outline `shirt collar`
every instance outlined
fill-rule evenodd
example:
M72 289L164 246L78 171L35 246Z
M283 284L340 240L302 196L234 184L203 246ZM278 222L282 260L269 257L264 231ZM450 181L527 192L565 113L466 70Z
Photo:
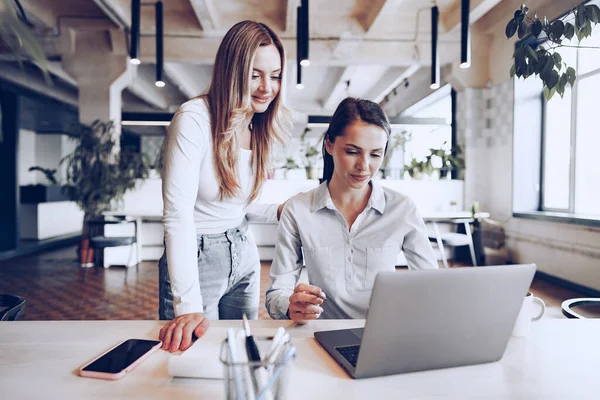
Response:
M311 206L311 212L315 212L323 208L335 209L328 188L328 182L324 180L315 190L315 191ZM370 198L368 203L366 209L373 208L382 214L384 213L386 201L383 189L377 181L371 180L372 190Z

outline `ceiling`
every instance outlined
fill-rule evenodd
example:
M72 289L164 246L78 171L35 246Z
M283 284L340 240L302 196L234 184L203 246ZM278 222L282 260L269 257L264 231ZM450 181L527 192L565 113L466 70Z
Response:
M396 88L408 83L415 88L424 88L414 94L416 101L428 93L430 61L430 16L431 0L309 0L310 66L303 68L304 90L296 89L296 24L298 0L163 0L164 24L165 88L154 87L155 37L154 7L143 6L141 13L141 38L140 49L142 64L138 66L135 81L123 92L123 110L131 112L174 111L182 102L201 93L209 83L214 59L221 38L232 25L241 20L250 19L268 24L281 36L287 53L287 82L286 103L299 113L299 120L310 115L331 115L338 103L348 95L366 98L380 102ZM70 46L64 44L83 32L109 38L111 52L126 55L128 46L127 31L131 23L130 0L20 0L28 18L33 24L51 64L50 71L60 85L77 88L77 82L63 70L62 60ZM457 62L460 52L460 0L436 0L440 10L440 61L442 65ZM471 0L471 23L482 17L502 0Z

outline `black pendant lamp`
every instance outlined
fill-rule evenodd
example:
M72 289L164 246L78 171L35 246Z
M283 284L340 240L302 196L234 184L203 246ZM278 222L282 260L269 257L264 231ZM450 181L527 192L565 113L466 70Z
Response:
M161 1L158 1L155 5L155 12L156 34L156 78L155 85L158 87L164 87L165 83L163 80L163 65L164 61L163 46L163 5Z
M130 55L130 63L136 65L140 64L139 52L140 32L140 22L141 0L132 0L131 13L131 32Z
M439 11L438 7L434 5L431 10L431 78L430 89L438 89L440 86L440 71L438 51L438 31Z
M460 68L465 69L469 68L471 64L471 52L469 16L470 12L470 0L461 0L461 59Z
M309 0L301 0L301 5L298 10L298 25L300 29L299 34L302 43L300 57L300 63L302 66L306 66L310 65L309 52Z

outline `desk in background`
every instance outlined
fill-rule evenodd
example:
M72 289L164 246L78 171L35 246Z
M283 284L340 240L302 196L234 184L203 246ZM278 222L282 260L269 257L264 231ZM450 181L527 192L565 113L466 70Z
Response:
M534 399L600 399L600 384L598 380L598 366L600 362L600 320L548 320L533 323L529 338L511 338L504 358L499 362L353 381L313 339L314 330L342 329L364 326L364 320L324 320L312 322L304 326L293 326L290 321L251 321L252 332L256 335L273 334L278 326L286 327L297 349L297 358L288 377L288 399L361 399L408 398L431 399L447 398L456 399L507 399L511 398ZM161 324L156 321L44 321L40 322L0 322L0 394L7 399L60 399L64 400L97 399L223 399L225 394L223 381L215 380L171 378L167 373L168 353L160 350L120 381L107 381L83 378L76 375L78 367L120 341L129 338L156 338ZM227 327L241 328L241 321L212 321L211 333L224 335Z

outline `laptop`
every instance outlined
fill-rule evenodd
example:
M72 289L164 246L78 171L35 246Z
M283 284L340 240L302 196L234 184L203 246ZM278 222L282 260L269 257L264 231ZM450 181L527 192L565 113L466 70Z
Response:
M365 328L314 332L315 340L354 378L365 378L498 361L502 358L524 298L529 288L536 269L535 264L456 268L436 270L384 272L377 274L371 298Z

